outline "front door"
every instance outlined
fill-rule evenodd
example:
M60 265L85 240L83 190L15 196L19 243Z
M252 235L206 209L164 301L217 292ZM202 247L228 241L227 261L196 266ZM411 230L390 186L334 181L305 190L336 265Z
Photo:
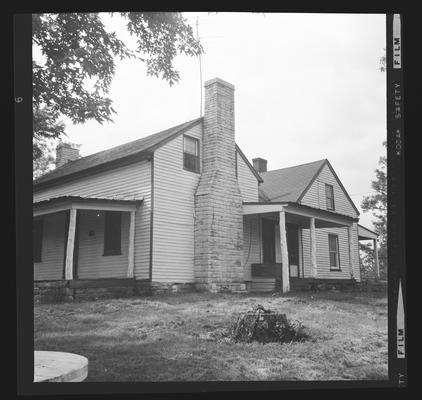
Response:
M262 219L262 234L263 256L263 263L276 263L275 254L275 225L276 221L272 220Z
M290 276L295 277L299 277L299 247L298 226L291 224L286 224L287 245L288 251L290 270Z

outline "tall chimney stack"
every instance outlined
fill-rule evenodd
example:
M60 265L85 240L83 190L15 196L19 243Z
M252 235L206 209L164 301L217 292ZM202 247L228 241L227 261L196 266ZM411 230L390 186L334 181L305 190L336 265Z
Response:
M259 173L266 172L267 172L267 160L257 157L259 158L256 158L252 159L254 169Z
M235 171L235 140L234 117L234 86L218 78L214 78L205 82L205 97L202 148L202 171L195 197L195 279L197 287L215 292L222 291L240 291L245 290L244 277L242 265L243 249L243 224L242 199Z
M55 165L56 163L56 168L60 167L70 161L73 161L81 157L78 148L72 146L71 144L67 143L60 142L57 146L56 149L56 158Z

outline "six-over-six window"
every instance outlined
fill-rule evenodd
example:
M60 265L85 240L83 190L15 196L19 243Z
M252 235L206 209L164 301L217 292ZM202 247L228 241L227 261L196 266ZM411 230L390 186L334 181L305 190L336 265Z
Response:
M338 236L333 234L329 234L328 236L329 254L330 266L330 270L340 270L339 248Z
M200 173L200 151L199 140L189 136L184 135L183 140L183 149L184 159L183 161L184 169L193 172Z
M334 191L333 186L329 184L325 184L326 202L326 208L329 210L333 210L335 209L334 204Z

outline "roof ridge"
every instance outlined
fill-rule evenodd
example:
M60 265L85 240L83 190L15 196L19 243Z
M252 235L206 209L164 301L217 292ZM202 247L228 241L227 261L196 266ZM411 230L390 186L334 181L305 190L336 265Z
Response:
M104 152L119 148L119 147L129 145L147 138L150 138L155 135L162 134L167 131L168 131L184 126L182 125L187 125L196 121L198 121L203 118L201 117L179 124L175 125L171 127L145 136L137 139L114 146L107 149L102 150L98 152L89 154L76 160L70 161L72 162L77 161L83 159L87 157L98 155ZM66 164L63 165L67 165L67 162Z
M289 167L285 167L277 169L264 172L260 173L262 174L284 170L292 168L299 167L316 163L328 161L328 159L324 158L326 159L322 159L306 163L295 165Z

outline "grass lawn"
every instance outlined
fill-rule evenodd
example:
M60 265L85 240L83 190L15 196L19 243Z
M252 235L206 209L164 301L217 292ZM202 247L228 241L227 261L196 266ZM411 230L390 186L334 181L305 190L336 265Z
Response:
M35 350L46 350L72 352L86 356L89 360L89 372L87 381L148 381L277 380L379 380L388 378L387 363L387 298L384 292L299 292L286 295L264 295L252 294L244 295L199 293L164 295L123 299L84 301L72 303L36 305L34 310L35 318ZM231 343L214 334L232 326L239 312L249 311L260 303L266 308L286 314L289 319L298 320L304 324L312 338L308 341L283 344Z

